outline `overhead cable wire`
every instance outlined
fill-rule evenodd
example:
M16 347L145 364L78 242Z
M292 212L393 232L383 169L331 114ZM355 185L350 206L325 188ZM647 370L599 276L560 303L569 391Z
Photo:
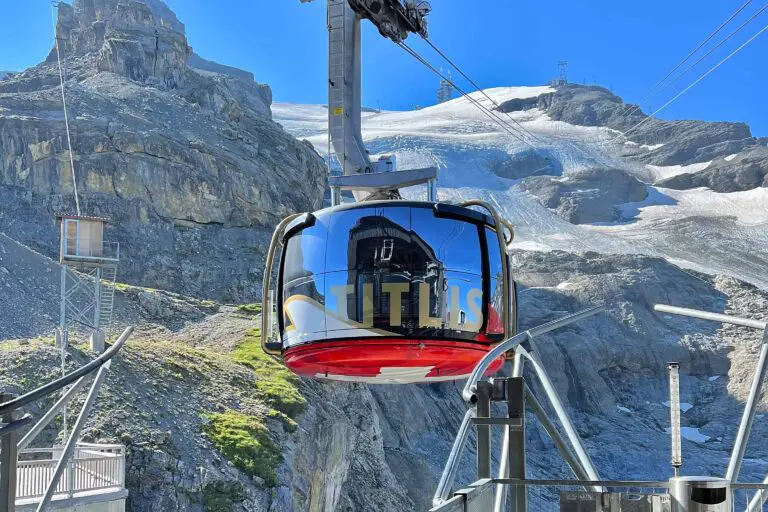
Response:
M475 107L497 124L505 131L520 141L536 150L536 147L526 140L522 135L518 133L510 126L503 122L501 118L474 98L472 96L457 85L451 79L431 65L430 63L404 42L398 42L397 44L412 56L441 78L447 82Z
M701 76L695 81L662 106L647 117L624 133L625 136L638 128L650 120L654 116L663 110L686 93L692 88L699 83L738 53L752 42L758 37L768 30L768 25L766 25L748 40L722 60Z
M81 215L74 162L68 116L65 96L65 92L63 70L60 55L59 44L56 29L56 25L54 9L54 2L51 2L51 14L55 45L60 79L60 85L64 116L69 154L73 186L77 216Z
M670 77L712 39L747 7L751 4L753 0L747 0L743 5L724 22L702 42L674 67L668 72L666 76L654 84L643 96L637 105L628 107L621 115L630 115L640 108L640 104L644 101L654 96L659 91L653 92Z
M721 47L734 36L766 10L768 10L768 3L758 11L722 40L694 63L689 66L671 81L664 85L658 92L665 90L676 82Z
M418 34L435 52L449 64L464 78L479 92L495 106L498 111L504 113L511 121L536 142L541 142L535 135L528 130L507 112L503 112L500 105L490 96L473 80L451 59L442 51L427 37L422 34L413 24L412 20L400 13L405 22L409 25L413 32Z
M423 37L423 40L439 55L448 63L463 77L496 107L497 111L504 113L510 120L528 135L536 141L540 142L537 137L515 119L507 112L502 111L500 105L490 96L455 63L430 40L429 38Z

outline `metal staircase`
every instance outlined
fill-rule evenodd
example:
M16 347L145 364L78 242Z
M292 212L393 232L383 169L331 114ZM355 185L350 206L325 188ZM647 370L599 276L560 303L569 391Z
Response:
M106 332L111 323L114 306L115 286L117 270L117 265L113 266L103 266L102 271L101 280L102 284L98 298L99 304L99 308L98 327Z

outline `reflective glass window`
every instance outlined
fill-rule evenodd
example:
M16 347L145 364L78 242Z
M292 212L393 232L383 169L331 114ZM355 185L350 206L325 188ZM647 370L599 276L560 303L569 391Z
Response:
M285 248L283 275L283 282L288 283L296 279L322 275L325 271L327 225L325 219L317 219L315 224L300 231L288 239Z
M382 265L403 268L407 266L407 254L411 239L410 208L404 207L370 207L338 212L331 216L328 239L328 253L326 259L326 271L330 272L342 270L356 269L360 271L369 270Z
M500 252L498 238L495 230L487 227L485 230L489 260L490 276L496 279L503 279L502 255Z
M325 296L325 283L323 277L298 278L283 286L283 333L288 344L293 344L325 338L326 326Z
M414 235L414 250L419 261L413 262L421 265L420 270L427 272L431 270L434 266L433 262L446 269L482 275L482 264L480 238L477 225L472 223L450 218L441 218L435 217L432 209L420 208L413 208L411 215L411 224Z

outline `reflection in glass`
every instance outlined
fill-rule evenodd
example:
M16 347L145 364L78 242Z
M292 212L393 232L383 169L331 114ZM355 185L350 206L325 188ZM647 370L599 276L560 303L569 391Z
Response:
M488 327L498 328L493 324L494 313L500 312L503 304L496 304L497 284L501 282L501 269L495 232L487 229L488 251L481 247L481 226L461 219L435 217L433 209L420 207L378 207L372 206L332 212L326 216L319 215L316 224L292 236L287 242L283 281L284 321L284 339L291 345L308 341L399 336L419 339L468 340L487 341L485 312L489 312ZM499 277L492 280L490 289L483 287L484 253L491 254L491 275ZM492 295L484 299L484 292Z
M283 276L283 282L286 283L299 278L309 277L315 275L320 275L325 272L326 242L328 232L327 225L323 219L318 219L313 226L307 227L297 234L288 239L285 248Z

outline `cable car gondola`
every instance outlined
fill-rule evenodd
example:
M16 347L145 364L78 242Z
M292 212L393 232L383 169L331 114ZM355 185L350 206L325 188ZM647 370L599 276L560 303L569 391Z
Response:
M358 382L403 383L455 380L465 377L492 346L515 332L515 292L509 273L507 247L513 233L489 205L478 201L458 205L420 201L388 200L339 205L316 212L291 216L278 226L268 253L264 284L263 347L269 353L282 356L286 366L298 375L314 378ZM278 246L282 247L275 290L270 293L272 268ZM488 371L497 371L503 363L502 357ZM471 208L472 205L486 207L487 215ZM276 292L277 299L273 305L269 298Z

